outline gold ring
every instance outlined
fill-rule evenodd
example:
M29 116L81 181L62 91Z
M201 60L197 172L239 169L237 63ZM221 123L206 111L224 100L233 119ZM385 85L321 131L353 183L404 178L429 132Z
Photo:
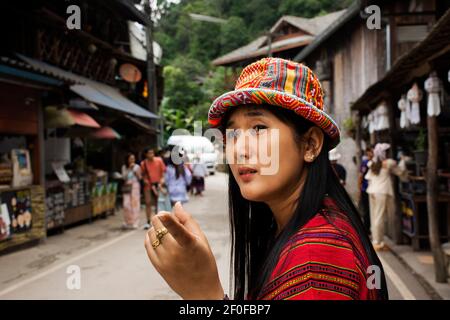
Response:
M156 230L156 236L160 241L164 236L164 235L168 233L168 230L164 227L161 229Z
M157 246L158 247L161 243L159 239L156 239L156 240L152 242L152 246L155 250Z

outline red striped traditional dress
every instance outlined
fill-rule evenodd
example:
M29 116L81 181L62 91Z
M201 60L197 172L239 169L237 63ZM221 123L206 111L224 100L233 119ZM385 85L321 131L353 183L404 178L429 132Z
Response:
M366 284L368 275L366 270L370 264L367 255L356 231L348 219L340 210L332 199L327 197L324 202L323 209L293 236L289 240L280 254L280 258L268 282L264 287L258 298L262 300L353 300L365 300L378 299L375 290L369 290Z

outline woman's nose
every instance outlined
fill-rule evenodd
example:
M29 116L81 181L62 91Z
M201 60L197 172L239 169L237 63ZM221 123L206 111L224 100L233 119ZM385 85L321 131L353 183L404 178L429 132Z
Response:
M242 132L237 136L234 149L236 157L238 163L247 162L252 156L254 152L256 147L255 144L257 142L254 136L247 130Z

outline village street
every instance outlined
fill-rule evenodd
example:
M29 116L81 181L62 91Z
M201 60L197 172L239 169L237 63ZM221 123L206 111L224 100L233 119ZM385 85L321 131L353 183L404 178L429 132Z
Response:
M132 231L122 231L120 227L122 216L119 210L116 215L66 230L63 234L51 236L40 245L0 257L0 299L155 299L162 300L179 298L165 283L148 260L143 244L145 231L141 229ZM203 197L192 197L185 208L194 215L206 234L218 263L221 280L225 290L229 292L229 233L226 206L226 194L227 176L221 172L206 178L206 191ZM380 255L386 272L391 299L431 299L414 275L390 252L382 252ZM79 267L81 276L80 289L71 289L66 285L69 278L70 265Z

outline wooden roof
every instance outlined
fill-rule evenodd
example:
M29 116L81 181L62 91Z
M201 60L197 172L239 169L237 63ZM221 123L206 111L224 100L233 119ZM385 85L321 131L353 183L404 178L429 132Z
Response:
M347 10L340 10L329 14L308 19L308 18L289 16L283 16L274 24L270 30L270 34L274 35L270 50L274 53L308 45L313 41L315 36L319 34L343 14ZM228 65L255 58L266 56L269 51L269 46L267 42L268 36L261 36L246 45L232 51L212 61L215 66L224 65ZM286 35L279 37L275 36L286 24L292 26L300 32Z

